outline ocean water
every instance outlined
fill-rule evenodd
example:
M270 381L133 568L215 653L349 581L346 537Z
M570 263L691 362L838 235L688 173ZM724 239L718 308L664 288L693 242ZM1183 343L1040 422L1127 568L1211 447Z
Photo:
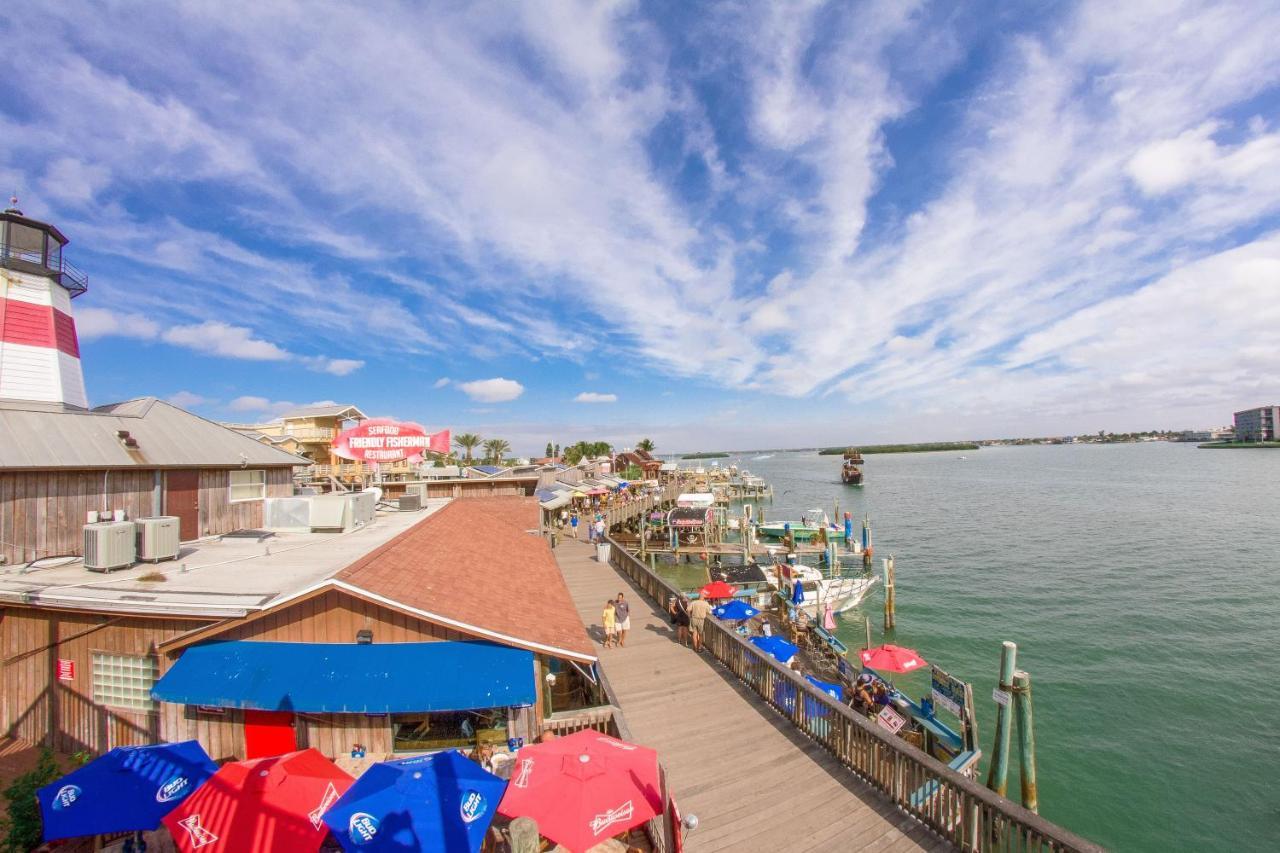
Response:
M973 682L984 754L991 750L1001 640L1018 643L1018 665L1032 676L1041 814L1117 851L1280 850L1280 450L1208 451L1177 443L988 448L977 451L867 456L863 488L839 484L840 458L796 453L729 459L770 480L776 491L767 519L795 518L813 507L871 515L876 559L894 554L898 588L896 631L883 635L880 587L859 609L840 616L842 637L855 649L863 644L863 613L871 617L874 639L912 647L955 676ZM928 691L927 676L917 675L904 683L917 698ZM1015 744L1008 789L1016 800L1019 787Z

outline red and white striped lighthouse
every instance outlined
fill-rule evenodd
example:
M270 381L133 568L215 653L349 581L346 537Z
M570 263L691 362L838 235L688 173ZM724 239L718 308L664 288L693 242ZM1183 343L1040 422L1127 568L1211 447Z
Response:
M68 241L54 226L25 217L16 207L16 197L0 216L0 399L47 402L87 409L87 402L71 300L87 290L87 278L64 260L62 251Z

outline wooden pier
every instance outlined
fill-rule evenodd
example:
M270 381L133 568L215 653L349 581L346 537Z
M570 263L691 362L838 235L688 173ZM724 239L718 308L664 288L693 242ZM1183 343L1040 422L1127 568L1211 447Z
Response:
M847 770L834 756L793 726L708 654L700 655L674 641L669 619L615 567L595 561L596 548L572 539L559 545L555 553L583 620L598 643L603 602L622 591L631 604L631 627L625 648L601 650L601 662L636 742L657 749L667 770L671 791L684 814L697 814L701 826L686 837L688 851L741 850L871 850L894 851L955 849L918 820L898 809L891 800Z

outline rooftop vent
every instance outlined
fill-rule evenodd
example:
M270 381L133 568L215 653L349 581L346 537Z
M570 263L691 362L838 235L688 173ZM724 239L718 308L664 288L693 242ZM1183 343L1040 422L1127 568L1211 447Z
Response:
M137 440L131 436L130 432L126 430L118 430L116 433L117 438L121 441L126 448L132 449L136 448L140 445Z

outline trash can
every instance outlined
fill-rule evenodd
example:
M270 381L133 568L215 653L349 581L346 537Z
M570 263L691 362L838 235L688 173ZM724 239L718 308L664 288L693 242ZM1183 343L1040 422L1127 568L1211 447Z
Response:
M607 543L597 545L597 561L603 563L609 563L610 545Z

